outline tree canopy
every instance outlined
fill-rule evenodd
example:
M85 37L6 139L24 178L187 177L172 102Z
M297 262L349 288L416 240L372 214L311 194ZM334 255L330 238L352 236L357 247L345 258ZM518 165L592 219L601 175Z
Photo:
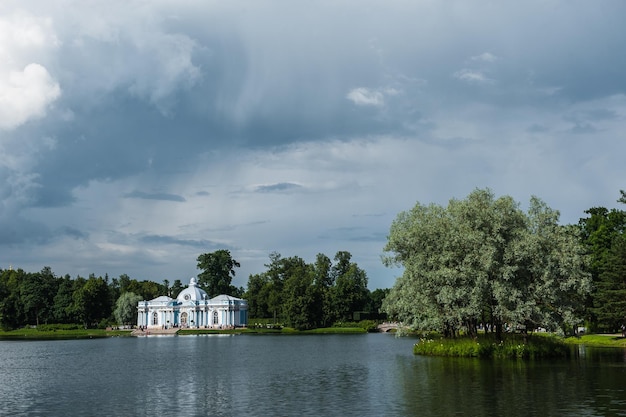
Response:
M587 318L594 331L613 332L618 331L626 322L626 211L614 209L609 210L603 207L595 207L585 211L587 217L580 219L579 224L581 231L582 240L590 255L591 260L589 268L593 280L594 286L587 303ZM622 190L622 200L624 194Z
M250 275L245 296L249 306L250 318L273 318L298 329L305 329L328 326L337 321L353 321L355 312L363 311L377 304L370 301L370 293L367 287L367 275L356 263L351 262L351 254L346 251L338 251L334 259L335 265L325 254L318 254L315 263L309 265L301 258L296 256L285 258L275 252L270 255L270 263L266 265L267 271L259 274ZM370 310L369 313L377 314L379 312Z
M231 285L232 280L236 274L235 269L240 267L240 263L233 259L229 250L222 249L209 253L199 255L197 259L197 268L203 271L198 276L198 284L212 297L222 294L226 294L239 295L240 291L235 287Z
M590 290L591 282L589 274L584 269L586 260L576 227L558 225L559 213L535 197L531 198L527 213L521 210L518 203L508 196L498 198L488 189L476 189L464 200L451 199L447 207L434 204L424 205L417 203L412 210L400 213L391 226L384 261L387 265L403 265L404 272L383 302L383 308L388 314L422 330L439 330L447 336L455 336L460 330L475 335L480 324L491 330L500 338L505 327L533 329L540 326L555 330L578 323L582 314L583 298Z
M117 323L124 325L131 325L137 322L137 307L138 303L142 300L142 297L132 292L125 292L118 298L115 305L114 315Z

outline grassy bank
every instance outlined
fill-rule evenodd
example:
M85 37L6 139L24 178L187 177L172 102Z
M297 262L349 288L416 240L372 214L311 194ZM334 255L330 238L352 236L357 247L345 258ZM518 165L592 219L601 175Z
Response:
M565 357L569 356L569 349L562 339L555 336L545 335L536 335L528 336L525 341L522 335L507 335L503 341L496 341L494 337L482 335L476 339L466 338L447 339L443 338L422 338L414 347L414 353L418 355L456 357L497 358L509 358L532 359L544 358Z
M178 333L179 335L210 334L280 334L284 335L305 334L360 334L368 332L364 329L359 327L339 327L321 328L309 330L298 330L287 327L283 327L281 328L248 328L226 329L219 330L211 329L181 329Z
M43 325L36 328L28 327L14 330L0 331L0 340L37 340L60 339L81 339L126 336L130 336L130 330L112 330L108 331L103 329L85 329L77 325Z
M578 337L569 337L565 339L565 343L598 347L609 347L626 348L626 339L620 335L612 334L588 334Z

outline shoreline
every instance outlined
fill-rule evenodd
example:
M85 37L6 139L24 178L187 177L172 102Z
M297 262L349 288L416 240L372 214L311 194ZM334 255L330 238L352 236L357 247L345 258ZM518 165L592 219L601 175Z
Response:
M186 336L208 334L237 334L260 335L297 335L320 334L367 334L366 330L362 328L352 327L333 327L299 331L291 328L275 329L253 329L247 328L225 329L180 329L175 332L165 332L158 330L141 333L131 330L79 329L66 330L68 329L42 330L30 328L25 328L7 331L0 331L0 341L19 340L53 340L86 339L114 337L135 337L158 336L170 335L171 336Z

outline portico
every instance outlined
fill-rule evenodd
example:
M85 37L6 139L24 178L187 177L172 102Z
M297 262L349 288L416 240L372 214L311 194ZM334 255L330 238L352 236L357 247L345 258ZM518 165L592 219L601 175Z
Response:
M207 293L197 285L196 277L192 277L189 286L180 293L176 299L164 295L148 301L139 301L138 306L137 326L149 329L163 329L176 327L185 328L229 328L246 326L248 321L248 306L246 300L224 294L209 299Z

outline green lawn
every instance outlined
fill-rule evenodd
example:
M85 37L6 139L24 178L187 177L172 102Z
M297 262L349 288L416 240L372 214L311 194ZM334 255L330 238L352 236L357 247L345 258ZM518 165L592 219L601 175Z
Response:
M339 327L321 328L309 330L302 330L302 331L287 327L280 329L254 328L221 329L223 330L203 329L182 329L177 333L180 335L207 334L360 334L368 332L364 329L359 327Z
M565 339L565 342L569 344L580 344L589 346L606 347L617 347L622 348L626 347L626 338L625 338L618 334L586 334L579 337L569 337Z
M31 327L5 331L0 330L0 340L31 340L54 339L66 339L89 338L113 337L122 336L130 336L130 330L117 330L109 331L102 329L92 329L74 328L70 329L64 328L29 328Z

